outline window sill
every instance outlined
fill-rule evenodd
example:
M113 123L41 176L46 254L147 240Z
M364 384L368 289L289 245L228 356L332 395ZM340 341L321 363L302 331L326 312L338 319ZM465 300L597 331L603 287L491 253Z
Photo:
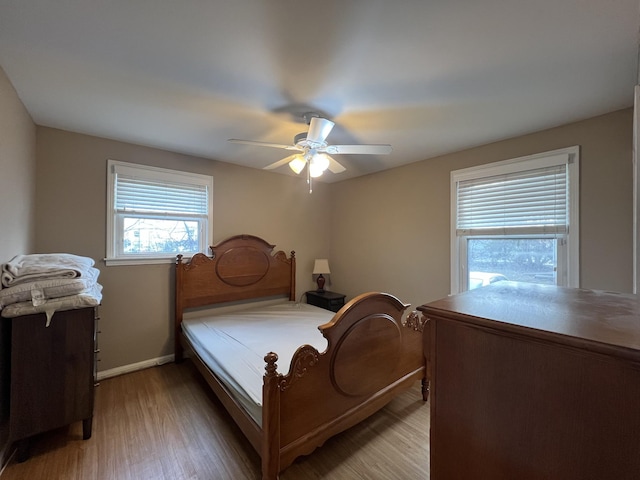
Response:
M168 264L175 263L177 255L171 257L157 258L104 258L103 260L106 266L141 265ZM186 260L190 259L192 255L184 255L182 259Z

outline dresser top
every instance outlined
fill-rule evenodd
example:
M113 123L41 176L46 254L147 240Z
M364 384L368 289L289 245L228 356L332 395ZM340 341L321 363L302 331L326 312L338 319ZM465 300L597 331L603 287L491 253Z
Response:
M465 322L517 333L525 333L530 336L610 354L614 353L640 362L640 296L620 293L503 281L429 303L418 308L426 315L439 315Z

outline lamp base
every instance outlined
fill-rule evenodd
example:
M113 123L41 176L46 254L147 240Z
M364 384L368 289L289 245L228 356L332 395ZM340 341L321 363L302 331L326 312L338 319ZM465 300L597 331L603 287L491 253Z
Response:
M320 274L317 279L317 285L318 287L317 292L320 293L324 293L325 278L324 278L322 274Z

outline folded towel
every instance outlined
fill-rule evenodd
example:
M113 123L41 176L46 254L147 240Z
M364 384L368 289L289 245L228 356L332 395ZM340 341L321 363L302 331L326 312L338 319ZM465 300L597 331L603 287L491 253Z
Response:
M48 278L16 284L0 290L0 309L8 305L15 303L32 301L33 306L50 299L79 294L92 286L97 282L100 272L98 269L91 267L86 271L86 275L79 278Z
M55 253L53 254L41 254L21 255L15 256L12 260L2 265L2 275L1 282L4 287L9 287L13 285L49 278L76 278L88 274L88 270L95 265L94 259L66 253Z
M45 313L47 318L46 326L48 326L54 313L60 311L76 309L94 306L98 306L102 299L102 286L96 282L92 287L87 289L80 294L52 299L48 300L43 304L35 306L30 302L23 302L11 304L0 311L1 317L11 318L39 313Z

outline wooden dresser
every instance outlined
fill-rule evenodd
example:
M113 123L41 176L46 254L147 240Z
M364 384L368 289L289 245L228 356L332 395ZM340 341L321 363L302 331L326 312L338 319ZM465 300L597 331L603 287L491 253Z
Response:
M97 308L92 307L80 309L56 312L52 317L50 325L46 326L46 314L29 315L3 320L11 323L10 436L12 441L17 441L18 451L18 461L25 461L29 455L29 437L79 421L83 421L83 439L91 437L94 399L95 369L97 349L96 338Z
M640 480L640 298L634 295L506 282L501 282L424 305L418 308L429 320L428 336L431 383L431 406L430 463L432 480L472 479L477 480L573 480Z

